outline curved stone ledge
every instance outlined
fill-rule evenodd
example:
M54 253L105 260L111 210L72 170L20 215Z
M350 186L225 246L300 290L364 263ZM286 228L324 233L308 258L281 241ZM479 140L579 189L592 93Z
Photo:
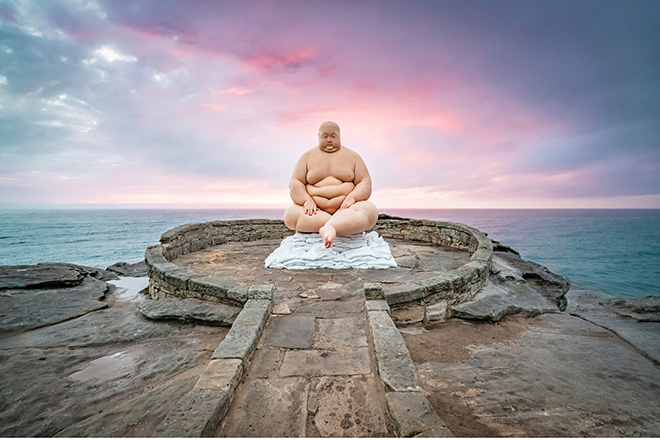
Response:
M430 277L419 282L396 285L380 285L381 294L377 294L379 287L372 284L365 286L365 293L372 298L380 297L385 300L391 308L393 319L400 324L407 324L422 321L428 325L445 320L451 313L451 306L472 300L477 292L482 289L487 281L492 263L493 247L491 240L483 233L464 224L449 222L411 219L382 215L374 228L382 237L424 242L456 248L472 253L470 262L456 269Z
M272 299L273 285L242 285L231 277L213 278L203 276L181 268L170 262L179 256L228 242L283 238L291 233L282 221L261 219L250 220L216 221L178 226L162 234L159 245L148 248L145 255L149 273L149 294L154 299L173 297L195 298L223 303L241 307L248 299Z
M475 229L460 223L410 219L381 215L374 229L383 237L428 243L455 248L472 253L470 262L456 269L429 277L418 282L395 285L389 284L370 286L371 296L383 297L392 308L392 316L397 323L404 324L423 321L427 325L444 320L451 314L451 306L470 301L487 281L492 261L493 244L486 235ZM218 221L178 226L161 235L161 244L147 249L145 257L149 271L149 290L151 298L180 297L195 298L223 303L240 307L249 299L272 299L273 285L241 285L232 276L216 277L206 277L181 268L170 262L182 255L229 242L281 239L291 234L281 220L248 220Z

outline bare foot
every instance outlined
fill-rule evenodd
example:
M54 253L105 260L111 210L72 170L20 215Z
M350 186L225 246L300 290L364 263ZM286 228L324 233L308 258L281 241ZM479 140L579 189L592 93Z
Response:
M333 242L337 235L337 233L334 227L327 224L319 229L319 233L323 239L325 247L328 248L333 244Z

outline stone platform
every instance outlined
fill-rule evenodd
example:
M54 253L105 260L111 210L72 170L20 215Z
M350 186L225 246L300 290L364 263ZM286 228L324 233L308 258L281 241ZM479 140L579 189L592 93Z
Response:
M295 270L264 268L264 260L273 250L278 247L281 239L226 243L183 255L171 261L176 266L191 273L221 280L229 278L238 286L263 285L272 284L274 288L274 305L276 309L286 307L293 313L301 307L303 311L312 304L317 302L342 300L357 295L360 300L364 283L379 283L385 286L397 286L419 282L437 274L451 271L469 263L471 253L450 247L396 239L387 239L398 267L385 269L344 269L340 270L322 269Z
M221 280L230 277L240 286L273 284L273 311L224 420L216 435L229 437L264 436L378 437L395 435L400 430L388 415L386 392L379 377L379 367L370 344L372 338L364 295L364 283L378 283L392 286L418 282L435 274L451 271L469 262L471 253L450 247L395 239L387 240L399 267L386 269L304 270L272 269L264 267L263 261L281 242L277 239L226 243L180 256L170 262L181 269L199 275ZM434 420L433 427L441 427L442 421ZM407 371L414 373L411 362Z

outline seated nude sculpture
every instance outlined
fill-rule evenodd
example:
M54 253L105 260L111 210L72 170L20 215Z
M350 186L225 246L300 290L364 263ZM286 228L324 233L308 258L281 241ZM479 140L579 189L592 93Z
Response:
M329 248L337 236L343 236L365 232L377 223L378 213L376 206L368 200L372 191L370 175L362 158L357 153L341 144L340 129L336 123L328 121L320 125L318 135L318 145L303 154L295 166L290 182L290 195L294 203L285 211L284 222L287 227L298 232L319 233L323 239L325 247Z

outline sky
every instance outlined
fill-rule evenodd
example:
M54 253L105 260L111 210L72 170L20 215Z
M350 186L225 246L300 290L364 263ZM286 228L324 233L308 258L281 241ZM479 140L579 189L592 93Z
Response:
M374 204L382 208L660 208L660 2L635 0L471 1L86 1L0 1L0 208L43 207L228 208L284 208L289 205L288 182L299 155L316 145L318 125L329 119L341 125L342 143L362 155L372 176Z

